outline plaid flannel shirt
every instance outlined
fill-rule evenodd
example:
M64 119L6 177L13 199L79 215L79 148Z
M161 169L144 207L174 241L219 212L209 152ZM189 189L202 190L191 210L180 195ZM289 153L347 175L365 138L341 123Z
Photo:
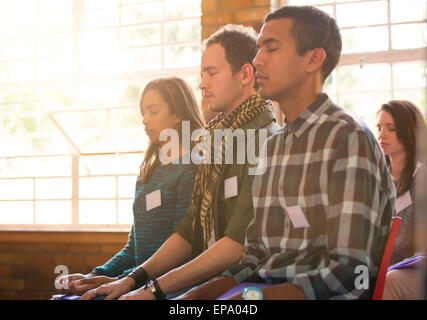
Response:
M370 298L387 237L391 218L394 211L396 192L383 155L371 132L341 108L333 104L326 94L322 93L313 104L304 110L294 122L288 123L269 138L265 146L267 155L259 164L259 175L254 177L253 190L254 217L246 230L245 252L241 261L223 274L232 277L238 282L263 282L270 284L292 283L302 288L307 299L349 299ZM368 288L357 284L358 265L369 271ZM295 228L291 219L296 209L307 221L310 226Z

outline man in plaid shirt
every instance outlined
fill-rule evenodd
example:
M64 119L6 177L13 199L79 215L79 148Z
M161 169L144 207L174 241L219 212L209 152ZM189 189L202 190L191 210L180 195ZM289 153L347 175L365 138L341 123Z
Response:
M258 53L254 60L257 80L261 89L261 95L278 102L286 118L285 126L269 138L265 146L267 155L258 165L259 175L255 176L252 193L255 215L246 232L245 253L239 264L228 269L222 276L204 284L181 298L190 299L214 299L240 283L261 283L268 285L254 291L251 296L266 299L351 299L370 298L387 237L391 218L395 205L395 190L382 153L375 139L369 130L341 108L335 105L321 89L324 81L338 63L342 45L339 31L335 21L325 13L312 7L295 7L287 6L267 15L258 40ZM246 293L255 287L245 288L243 284L232 299L251 299ZM367 280L362 284L357 281L360 271L367 270Z

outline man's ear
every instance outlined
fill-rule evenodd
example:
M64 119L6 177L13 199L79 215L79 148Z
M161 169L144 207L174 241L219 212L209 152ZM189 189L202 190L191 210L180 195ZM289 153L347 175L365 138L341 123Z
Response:
M321 69L324 62L326 58L326 53L324 49L322 48L317 48L308 52L309 56L308 62L306 66L306 71L310 73L317 71L319 69Z
M249 63L245 63L242 67L241 72L241 76L242 84L245 85L250 84L254 79L254 67Z

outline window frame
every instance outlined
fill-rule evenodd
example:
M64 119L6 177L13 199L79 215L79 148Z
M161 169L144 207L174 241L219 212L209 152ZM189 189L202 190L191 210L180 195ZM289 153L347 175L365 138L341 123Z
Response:
M0 64L16 61L31 60L35 70L34 79L30 81L0 82L0 91L22 92L26 90L33 90L37 91L46 89L70 87L74 90L72 109L66 111L81 111L81 99L80 90L86 84L107 82L130 81L143 78L148 79L166 76L178 75L182 77L198 77L200 73L200 66L166 68L165 55L168 46L187 45L196 45L201 46L201 36L195 40L175 41L168 42L165 38L166 23L174 22L201 20L201 3L198 15L180 18L166 19L165 8L166 0L143 1L136 3L125 4L118 0L113 5L117 5L118 23L103 27L83 28L83 17L84 13L83 0L72 0L73 27L71 31L42 33L36 32L32 35L7 38L0 39L1 42L12 40L28 39L33 41L34 51L32 56L21 59L0 59ZM31 179L33 186L33 198L25 200L0 200L0 202L13 201L24 201L33 203L33 224L1 224L0 229L45 230L107 230L128 231L131 224L79 224L79 201L84 199L79 197L79 179L86 177L114 177L116 181L115 198L92 198L88 200L114 200L116 205L116 222L118 222L119 208L119 200L130 200L134 199L119 197L119 188L118 181L120 176L135 176L135 182L140 168L135 168L135 174L103 174L83 175L79 170L80 156L108 156L132 154L140 154L142 160L144 149L141 145L140 149L125 152L114 151L102 153L83 153L54 118L55 110L47 114L69 145L69 153L63 154L39 154L33 147L33 154L26 156L0 156L0 160L66 156L71 158L71 175L48 176L38 175L26 177L0 177L0 181ZM118 49L134 49L156 47L161 47L161 65L159 69L129 72L118 72L105 75L84 75L82 57L82 38L83 32L110 29L115 31ZM37 41L43 37L63 34L70 34L73 42L73 60L74 66L72 75L66 78L41 80L37 72L38 62L40 58L37 53ZM36 201L60 201L62 200L71 201L72 219L71 224L36 224ZM131 24L121 24L121 11L123 6L129 6L154 2L161 3L163 10L163 19L154 21ZM161 43L122 47L120 43L120 31L127 28L143 27L150 25L161 25ZM71 178L72 191L70 199L37 199L35 190L36 180L47 178ZM6 105L18 105L29 101L14 101L10 103L4 103L0 101L0 108ZM86 109L90 111L109 108L119 108L124 106L113 105L94 109ZM137 110L139 106L129 106ZM35 0L39 7L41 1Z

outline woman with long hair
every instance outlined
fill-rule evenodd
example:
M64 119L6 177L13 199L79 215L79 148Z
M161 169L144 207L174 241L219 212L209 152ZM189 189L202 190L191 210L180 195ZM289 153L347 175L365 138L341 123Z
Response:
M427 181L426 158L426 150L424 146L427 140L427 130L424 118L418 108L412 102L400 100L393 100L382 105L378 112L377 125L379 133L378 138L379 143L385 155L390 172L395 184L397 194L396 203L396 215L401 217L402 221L392 254L391 263L393 265L409 258L409 261L420 261L419 256L415 259L415 255L421 253L417 246L417 223L422 221L422 215L424 214L425 188L421 183ZM412 277L416 274L411 271L408 274L406 269L397 267L388 273L384 295L385 299L410 297L415 298L419 292L416 287L407 286L411 281L407 276ZM405 288L399 287L399 283L403 283L401 279L405 279Z
M68 290L61 290L62 293L80 295L91 289L125 276L151 256L173 232L176 225L185 214L191 201L196 170L196 166L189 161L184 161L184 157L190 157L191 150L185 150L185 144L179 139L179 145L175 145L177 151L176 158L167 163L161 161L162 146L168 142L159 140L161 132L166 129L177 130L179 138L182 135L181 129L183 121L187 121L190 125L190 132L204 127L204 123L197 103L192 90L186 82L179 78L158 78L148 83L143 90L140 101L140 109L143 119L145 130L150 140L140 167L140 173L137 180L133 208L134 219L128 242L121 251L116 254L102 266L95 267L89 274L74 274L62 277L59 282L69 281L70 285Z

